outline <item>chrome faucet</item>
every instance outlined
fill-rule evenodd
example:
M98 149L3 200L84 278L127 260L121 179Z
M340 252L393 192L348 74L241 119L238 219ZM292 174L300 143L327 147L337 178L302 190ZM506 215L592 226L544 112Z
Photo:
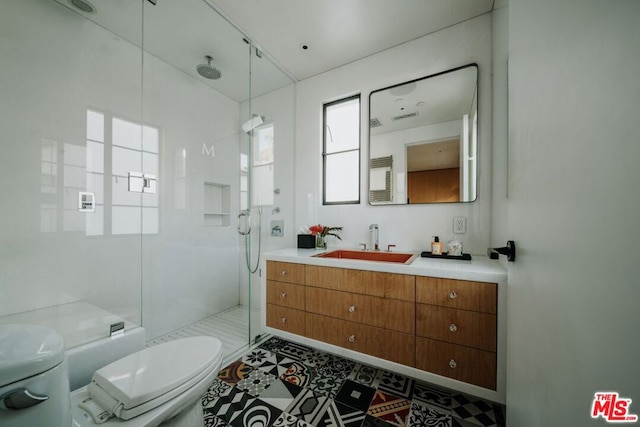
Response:
M372 250L377 251L379 251L379 229L378 224L371 224L369 227L369 231L371 234L371 246Z

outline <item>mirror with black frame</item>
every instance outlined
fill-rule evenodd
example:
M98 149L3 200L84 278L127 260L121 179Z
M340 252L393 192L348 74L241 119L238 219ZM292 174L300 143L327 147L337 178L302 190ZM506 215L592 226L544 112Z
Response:
M373 91L369 98L370 127L369 138L369 203L373 205L475 202L477 192L478 114L478 64L471 64L415 80Z

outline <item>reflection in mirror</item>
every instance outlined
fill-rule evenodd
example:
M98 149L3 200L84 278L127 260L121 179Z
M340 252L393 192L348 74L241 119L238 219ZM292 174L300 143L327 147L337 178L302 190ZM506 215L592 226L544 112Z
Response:
M471 202L476 199L477 183L477 152L478 148L477 127L477 79L478 69L476 63L372 92L370 96L369 203L375 205L459 202Z

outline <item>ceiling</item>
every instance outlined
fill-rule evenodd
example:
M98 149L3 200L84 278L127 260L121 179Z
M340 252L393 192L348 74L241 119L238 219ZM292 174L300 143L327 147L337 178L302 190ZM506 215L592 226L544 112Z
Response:
M218 91L240 102L283 86L324 72L488 12L505 0L379 0L159 0L155 6L147 1L141 3L128 0L90 0L97 8L97 13L83 13L70 5L70 0L54 0L130 42L144 47L145 51L172 65ZM195 71L196 66L205 62L205 54L214 57L213 64L223 72L219 80L208 80L201 77ZM242 39L252 40L253 48ZM251 76L249 76L249 61L251 61ZM259 55L255 55L255 46L259 51ZM248 83L251 78L251 93Z
M301 80L368 56L491 11L495 5L493 0L277 0L206 0L251 38L296 80ZM305 50L301 49L302 44L309 47Z

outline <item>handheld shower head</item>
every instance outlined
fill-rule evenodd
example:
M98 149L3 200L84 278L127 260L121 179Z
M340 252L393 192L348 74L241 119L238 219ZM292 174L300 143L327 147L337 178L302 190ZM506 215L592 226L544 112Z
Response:
M207 54L205 57L208 63L206 64L201 64L196 67L197 72L203 77L209 79L219 79L221 76L221 71L211 65L213 58Z
M242 126L243 131L248 134L256 128L264 123L264 121L262 117L254 114L251 119L245 122Z

